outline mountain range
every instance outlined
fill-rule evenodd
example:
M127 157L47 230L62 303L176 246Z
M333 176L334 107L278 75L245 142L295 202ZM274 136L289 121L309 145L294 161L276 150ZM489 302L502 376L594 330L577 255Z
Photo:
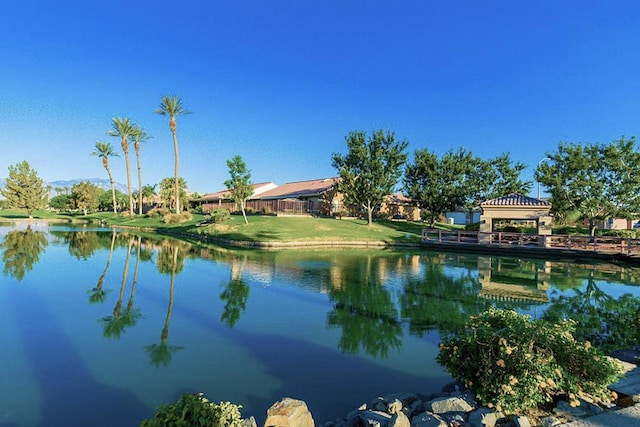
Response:
M109 180L101 178L86 178L84 179L60 180L48 182L44 182L45 186L51 186L50 196L55 196L61 189L70 190L76 184L88 181L101 188L108 190L111 188ZM115 184L115 188L123 193L128 194L128 190L126 185L116 182ZM6 181L5 179L0 179L0 188L4 188Z

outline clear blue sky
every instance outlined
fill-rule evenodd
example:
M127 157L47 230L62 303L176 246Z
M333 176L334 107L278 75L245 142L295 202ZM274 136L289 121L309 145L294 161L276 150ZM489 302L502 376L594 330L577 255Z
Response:
M173 173L173 149L167 118L153 114L162 94L178 94L192 114L178 119L181 171L191 190L203 193L221 189L228 176L226 160L239 153L246 161L255 182L285 182L336 176L330 160L333 152L346 152L345 136L351 130L392 129L400 139L408 139L410 152L423 147L441 153L463 146L484 159L509 151L513 158L529 165L524 177L529 179L539 160L561 142L604 142L637 134L640 121L640 3L636 1L545 0L527 1L336 0L68 1L0 0L0 177L7 177L7 167L26 159L46 181L107 176L98 158L90 156L96 140L109 141L120 151L119 140L106 135L113 116L129 117L154 137L142 147L143 182L152 184ZM126 184L124 158L112 159L115 180Z

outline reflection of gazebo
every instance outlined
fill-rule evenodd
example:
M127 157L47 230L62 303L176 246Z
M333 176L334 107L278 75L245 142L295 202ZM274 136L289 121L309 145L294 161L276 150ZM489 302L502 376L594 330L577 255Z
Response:
M480 218L480 232L494 232L494 223L500 220L516 220L535 221L537 226L537 234L544 235L550 235L552 231L552 218L550 214L551 204L547 201L518 194L511 194L479 203L482 211Z
M501 260L488 257L478 257L478 263L479 281L482 287L479 296L485 298L512 301L525 301L539 303L545 303L549 301L547 292L550 287L550 263L546 261L530 265L520 262L503 264Z

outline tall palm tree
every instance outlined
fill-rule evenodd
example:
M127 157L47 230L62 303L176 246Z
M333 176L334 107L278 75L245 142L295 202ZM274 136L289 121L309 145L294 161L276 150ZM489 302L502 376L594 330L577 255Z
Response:
M108 174L110 182L112 194L113 207L114 215L117 215L117 209L115 191L115 186L113 178L110 169L108 159L110 157L118 157L118 155L113 147L110 143L97 141L95 144L95 150L92 154L102 159L102 163Z
M177 95L167 95L161 97L161 102L159 108L154 111L157 114L168 116L170 117L169 126L173 137L175 160L175 178L174 187L176 208L176 212L180 213L179 186L179 154L176 130L176 118L181 115L189 114L192 113L184 108L180 99Z
M142 187L141 200L144 205L145 200L147 200L152 197L156 195L156 184L152 185L147 184Z
M142 216L142 193L142 180L141 175L140 152L140 142L144 142L151 138L139 125L134 125L134 132L130 137L134 145L136 155L138 174L138 182L139 186L138 197L139 201L138 206L138 213Z
M133 203L133 195L131 181L131 177L128 147L128 141L135 132L135 125L131 123L129 118L124 118L114 117L112 120L112 129L107 133L112 136L121 138L121 144L125 157L127 180L129 199L129 213L132 218L134 214Z

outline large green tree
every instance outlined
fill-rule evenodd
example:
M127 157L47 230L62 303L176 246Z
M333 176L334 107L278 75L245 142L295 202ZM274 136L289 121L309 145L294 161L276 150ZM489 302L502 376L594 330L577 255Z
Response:
M72 187L70 200L73 208L82 210L84 215L87 215L88 211L94 211L98 209L100 202L100 195L104 192L101 188L87 181L83 181L76 184Z
M109 179L111 188L112 202L114 215L117 215L117 210L116 195L115 184L111 172L108 159L111 157L117 157L118 155L111 144L106 142L101 142L99 141L95 143L95 150L92 154L102 159L103 166L107 172Z
M154 111L157 114L169 116L169 125L173 140L174 148L175 162L174 167L175 171L174 176L174 195L176 210L177 214L181 211L180 198L179 169L179 150L176 130L177 126L176 118L181 115L189 114L192 113L183 107L181 99L177 95L169 96L161 96L161 102L158 109Z
M248 224L248 222L245 210L246 201L252 196L254 191L251 181L251 174L241 156L237 155L226 162L229 169L230 178L223 183L228 188L232 198L240 207L245 223Z
M36 171L31 168L27 161L23 161L17 164L9 166L9 175L6 181L4 189L0 189L0 194L6 198L8 206L13 209L24 210L27 212L29 219L33 219L33 211L39 209L43 209L47 207L47 198L46 189L42 179L38 177Z
M29 225L26 230L15 230L8 233L0 244L0 249L2 249L2 260L4 263L4 274L15 277L19 282L23 279L26 272L30 271L39 260L39 256L48 244L46 235L42 232L38 231L33 231Z
M338 171L340 179L337 187L343 194L347 205L362 207L367 213L368 225L372 225L374 209L378 209L385 196L392 194L402 172L402 167L407 158L406 149L409 143L405 140L397 141L394 132L378 130L373 132L369 138L361 131L352 131L346 137L348 151L346 155L335 152L332 156L332 164Z
M477 163L471 153L461 148L457 151L450 150L439 159L436 154L426 149L416 150L414 154L414 162L407 164L403 178L405 195L415 202L428 216L430 226L433 226L439 217L446 212L454 210L464 205L466 200L465 181L473 167Z
M159 187L159 194L162 205L171 208L172 206L175 208L178 202L175 196L174 178L168 177L161 180ZM179 179L179 194L178 198L182 200L187 200L187 183L181 176Z
M139 186L138 195L138 213L142 216L143 206L143 197L141 196L143 193L143 188L141 171L140 150L140 143L149 140L151 137L145 132L143 128L138 125L134 125L134 133L130 136L132 143L133 141L136 156L138 176L138 182Z
M545 154L549 161L540 162L535 173L535 177L551 196L553 210L561 215L571 211L577 212L580 219L588 221L591 234L594 236L597 222L613 217L625 217L630 218L640 212L640 155L635 146L635 138L626 139L623 137L608 144L582 144L561 142L557 150Z
M129 154L128 141L136 133L136 126L131 122L129 118L124 118L114 117L112 120L112 128L108 133L109 135L120 138L121 146L125 156L125 161L127 176L127 181L129 200L129 214L132 218L134 216L133 199Z

